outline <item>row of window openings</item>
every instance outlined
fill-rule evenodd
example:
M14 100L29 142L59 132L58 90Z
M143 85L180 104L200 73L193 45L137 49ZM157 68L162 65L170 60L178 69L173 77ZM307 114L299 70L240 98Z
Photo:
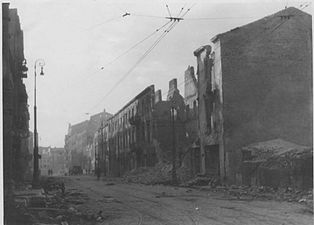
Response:
M119 119L109 124L109 132L111 132L117 129L119 125L127 123L127 122L129 119L134 117L134 108L131 109L133 110L130 110L126 113Z
M116 138L115 143L116 143L118 148L122 147L123 148L129 147L132 144L136 142L136 134L135 130L130 130L126 132L121 136L116 136ZM146 125L146 136L145 133L145 129L144 131L145 126L143 124L141 131L142 129L142 137L144 141L150 142L151 138L150 137L150 127L148 122Z
M134 108L133 108L126 113L119 119L115 121L111 124L109 124L109 132L116 130L119 125L127 123L127 122L130 118L134 118ZM148 98L147 101L148 102L142 101L142 109L144 113L149 112L150 106L149 108L150 102L150 98ZM138 105L137 107L137 112L138 110Z
M135 130L128 130L130 131L126 131L121 137L121 135L117 135L113 141L113 145L117 145L118 148L124 148L128 147L133 143L135 143L136 139L136 134Z

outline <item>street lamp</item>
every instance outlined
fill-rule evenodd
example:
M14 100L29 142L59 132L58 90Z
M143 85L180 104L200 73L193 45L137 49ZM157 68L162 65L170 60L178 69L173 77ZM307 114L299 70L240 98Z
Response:
M38 59L35 61L34 70L34 161L33 180L33 188L38 188L39 186L39 161L38 146L38 142L37 123L37 114L36 95L36 82L37 72L36 74L37 66L41 67L40 68L40 75L44 75L43 68L44 64L45 66L45 61L42 59Z

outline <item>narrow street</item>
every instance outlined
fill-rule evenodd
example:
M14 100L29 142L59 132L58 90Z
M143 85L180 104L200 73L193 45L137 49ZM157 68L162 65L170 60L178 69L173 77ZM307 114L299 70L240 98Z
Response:
M314 225L313 184L313 68L312 2L266 1L208 1L138 0L95 1L13 0L2 3L2 39L3 151L3 193L0 225L171 225Z
M100 224L116 225L126 224L133 225L137 224L154 225L158 224L165 225L185 225L197 224L201 225L209 224L213 225L224 224L236 225L237 224L279 224L283 225L294 224L304 225L313 224L312 213L307 212L306 207L300 204L274 201L251 201L235 200L220 193L209 192L186 188L156 185L152 186L146 185L124 183L119 180L103 180L97 181L95 177L83 176L75 176L71 177L63 177L67 190L74 189L87 195L88 199L82 204L75 206L79 211L83 212L90 211L94 213L101 211L105 219Z

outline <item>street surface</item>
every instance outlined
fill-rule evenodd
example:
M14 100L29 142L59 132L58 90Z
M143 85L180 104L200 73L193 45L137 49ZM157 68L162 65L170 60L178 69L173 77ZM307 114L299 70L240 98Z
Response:
M74 206L82 212L90 211L94 213L101 211L105 219L97 224L112 225L220 225L224 224L237 225L265 225L269 224L280 225L286 225L290 224L305 225L313 224L313 214L303 205L295 203L272 201L257 201L237 200L219 193L186 188L157 185L152 186L136 184L124 183L117 179L103 180L97 181L96 177L88 176L63 177L67 189L77 190L86 194L89 198L82 204Z

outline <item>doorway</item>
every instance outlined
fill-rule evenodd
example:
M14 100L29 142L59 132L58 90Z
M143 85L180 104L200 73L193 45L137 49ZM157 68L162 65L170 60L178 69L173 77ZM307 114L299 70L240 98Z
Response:
M205 147L205 171L207 175L212 176L219 176L219 145L208 145L206 146Z

